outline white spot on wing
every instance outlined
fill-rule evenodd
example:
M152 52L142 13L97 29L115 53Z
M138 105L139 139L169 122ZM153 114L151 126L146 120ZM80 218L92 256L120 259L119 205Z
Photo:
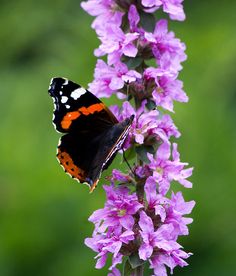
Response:
M65 105L68 110L70 107L70 105Z
M86 93L86 90L85 89L81 87L82 88L79 88L75 90L71 93L71 97L75 100L76 100L82 96L82 95Z
M61 95L64 93L61 91L58 93Z
M62 96L61 99L61 103L66 103L68 101L68 97L64 96Z

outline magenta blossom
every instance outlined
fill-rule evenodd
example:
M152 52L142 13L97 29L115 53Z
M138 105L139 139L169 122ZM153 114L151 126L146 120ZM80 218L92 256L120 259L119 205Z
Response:
M133 140L138 144L143 144L146 138L152 135L158 140L166 141L167 143L171 136L179 137L179 133L172 120L169 115L163 115L161 118L157 110L153 110L148 112L146 112L145 106L147 102L144 100L139 108L135 111L129 102L124 102L121 111L118 106L112 106L111 109L118 119L120 121L124 120L134 114L135 118L133 122L132 127L130 131L128 140L129 142ZM132 144L128 143L130 144L126 144L125 148L129 147Z
M126 187L121 187L117 188L110 186L104 186L104 190L106 191L107 197L107 201L104 208L97 210L90 216L89 221L93 222L96 226L95 231L101 233L106 231L107 227L115 227L122 226L124 229L131 230L134 224L134 220L133 215L136 214L139 209L143 207L143 205L139 203L135 194L129 194L129 189Z
M160 106L172 112L173 112L173 101L186 102L188 101L188 97L182 89L183 85L182 81L174 79L174 75L173 74L171 75L168 71L164 71L156 68L150 67L144 71L144 78L147 83L152 81L154 80L156 84L156 86L154 89L152 93L153 99L158 107L159 106Z
M142 78L140 74L134 70L128 70L127 66L124 64L120 62L116 66L115 68L108 65L102 60L98 60L96 65L95 72L95 78L93 82L89 84L89 89L98 97L109 97L114 93L116 92L124 86L125 82L132 82L139 78Z
M118 106L113 106L111 109L118 119L120 121L124 120L125 118L129 118L130 116L134 114L135 116L130 133L130 139L132 139L133 138L135 142L139 144L143 144L144 140L147 136L153 134L156 129L158 125L158 121L157 121L159 113L156 109L147 113L144 112L145 108L146 101L143 101L139 109L136 111L128 101L124 102L123 104L121 112Z
M169 191L171 181L175 180L187 188L192 188L192 183L185 179L192 175L192 168L184 169L185 165L189 164L180 162L179 155L177 148L177 144L173 144L173 149L172 154L173 160L170 160L171 152L170 143L163 143L158 149L156 155L154 156L148 153L148 157L150 161L149 168L153 172L153 176L156 180L158 184L159 193L164 195Z
M139 34L137 33L128 33L124 34L122 30L118 27L114 25L108 25L105 30L99 37L102 43L99 47L95 52L96 56L101 56L107 54L108 54L108 59L111 60L117 61L117 57L119 60L120 58L123 54L126 56L131 57L135 57L138 51L137 49L133 43L138 38ZM116 59L112 58L113 55L115 55ZM113 63L109 63L110 66Z
M153 223L151 218L143 211L140 214L140 216L139 225L141 229L140 233L143 241L141 246L139 249L139 255L141 259L146 260L150 258L155 250L162 250L168 252L181 248L181 247L178 243L173 240L172 239L171 233L173 230L173 226L170 224L164 224L161 226L155 231Z
M179 235L188 235L189 233L187 225L192 223L192 218L187 218L183 216L186 215L190 214L196 202L192 201L186 202L184 200L181 192L175 193L177 194L172 193L171 200L169 205L166 209L166 214L167 214L165 222L173 225L174 230L172 234L176 240Z
M174 267L178 265L182 267L188 264L183 260L189 257L192 253L187 253L180 249L181 247L173 238L173 224L164 224L155 231L153 223L150 217L149 217L142 211L140 215L139 225L141 229L140 233L142 238L142 244L139 250L139 255L141 259L145 260L149 260L151 265L150 267L154 269L154 275L160 276L161 275L167 275L166 270L167 265L171 270L172 274Z
M183 260L186 259L193 254L189 253L187 253L180 249L175 249L177 250L173 250L167 254L164 254L160 252L153 256L150 260L150 267L153 268L154 272L154 276L167 276L166 266L170 268L171 270L171 274L173 274L173 271L174 267L179 266L183 267L189 265Z
M132 180L129 174L126 174L118 170L114 169L112 172L112 178L111 178L113 182L116 181L118 181L124 183L126 182L127 183L131 181L132 181Z
M184 43L182 43L179 39L175 38L174 32L168 32L168 24L167 20L160 20L156 23L155 28L153 33L147 32L142 28L138 26L140 19L138 12L135 6L131 5L129 10L128 17L130 25L130 30L135 34L139 33L138 39L138 43L142 49L149 48L151 49L154 56L158 65L157 69L159 72L163 71L167 72L164 74L167 76L177 77L178 73L182 68L181 63L186 60L186 55L184 52L186 48Z
M91 238L86 238L85 241L86 246L90 247L92 250L98 253L96 257L97 261L95 268L100 269L105 265L107 260L108 254L112 252L117 253L113 255L112 262L112 267L111 265L110 270L114 269L116 265L122 262L122 257L123 257L120 253L116 252L120 247L122 244L122 242L129 242L129 237L128 239L124 239L124 237L114 235L114 233L109 233L109 235L98 235L100 234L95 235ZM111 240L110 236L112 234L113 238Z
M180 63L186 60L186 54L184 53L185 49L185 44L175 37L173 32L168 32L168 24L166 20L159 20L156 24L155 29L153 33L146 33L145 36L146 40L151 44L152 51L157 61L157 63L161 69L166 70L174 74L182 69Z
M161 222L164 222L166 218L166 211L165 207L170 205L170 200L166 198L162 195L159 193L157 193L157 184L156 179L152 176L151 176L147 178L145 185L145 191L147 203L147 208L151 210L154 209L155 211L155 215L159 215Z
M106 25L104 23L109 21L110 26L111 25L120 26L122 21L122 17L124 13L116 9L116 4L114 0L89 0L89 1L81 3L82 8L87 11L90 15L95 16L96 16L96 18L93 22L92 26L96 31L98 35L104 32L104 29Z
M147 12L153 12L160 8L161 6L163 7L163 11L169 14L171 19L176 20L182 21L185 20L185 15L184 13L182 4L183 0L142 0L142 5L147 8L144 10Z
M113 268L111 272L110 273L109 272L107 276L121 276L121 275L120 271L116 268Z

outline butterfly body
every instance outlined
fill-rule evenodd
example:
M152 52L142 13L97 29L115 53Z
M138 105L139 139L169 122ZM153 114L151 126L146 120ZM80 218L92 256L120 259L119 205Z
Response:
M69 80L62 78L53 78L50 84L49 93L54 102L54 110L53 123L57 131L64 134L59 141L57 156L58 160L66 172L81 183L87 183L90 187L90 191L93 191L97 184L103 170L109 166L116 154L121 148L127 136L133 120L133 116L121 122L119 122L109 109L93 94L79 85Z

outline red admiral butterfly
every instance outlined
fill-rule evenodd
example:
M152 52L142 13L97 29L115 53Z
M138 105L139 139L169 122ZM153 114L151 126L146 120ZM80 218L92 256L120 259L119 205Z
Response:
M82 183L88 184L92 193L98 182L102 171L108 168L117 153L121 148L129 132L134 116L131 117L119 123L111 111L93 94L79 85L71 81L64 78L52 78L48 91L54 102L54 110L53 123L57 131L66 134L62 136L59 142L57 153L57 158L64 169L70 176Z

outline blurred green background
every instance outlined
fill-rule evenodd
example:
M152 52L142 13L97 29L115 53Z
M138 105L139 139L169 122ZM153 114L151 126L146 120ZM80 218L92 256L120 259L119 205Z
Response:
M107 268L100 270L94 269L94 253L84 245L84 238L91 235L93 226L86 220L94 210L102 207L104 202L104 192L100 186L91 196L86 186L79 185L65 174L56 161L55 153L59 135L54 130L51 122L53 105L47 91L50 78L54 76L64 76L76 81L85 86L93 79L93 72L96 60L92 51L99 45L95 33L90 27L92 18L80 9L80 1L73 0L37 1L28 0L14 1L2 1L0 12L0 67L1 85L0 112L1 116L0 171L0 276L45 276L106 275ZM172 22L170 26L187 46L188 59L180 76L184 81L186 91L190 98L189 104L176 104L175 122L182 134L178 142L183 161L187 161L195 168L193 177L194 189L184 191L185 199L195 199L197 204L193 212L194 223L190 227L190 236L181 238L181 242L186 250L195 253L189 260L190 266L180 269L175 269L175 275L212 275L216 276L236 275L236 129L235 125L236 109L236 79L235 75L236 53L236 15L236 1L223 1L219 0L197 1L185 1L185 10L188 18L184 23ZM119 166L119 157L113 166Z

